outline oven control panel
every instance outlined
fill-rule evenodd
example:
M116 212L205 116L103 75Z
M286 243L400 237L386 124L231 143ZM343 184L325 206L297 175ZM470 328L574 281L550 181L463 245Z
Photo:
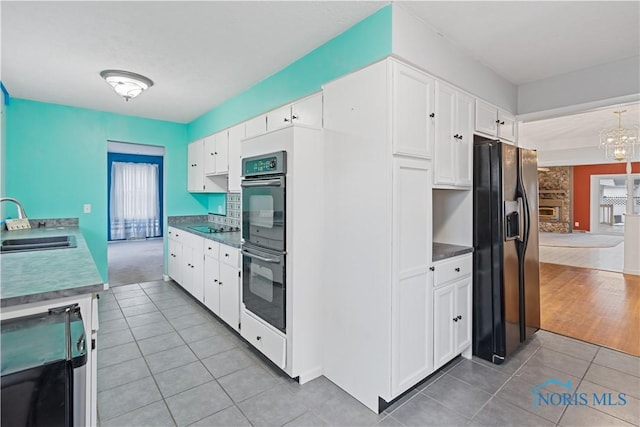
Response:
M284 174L286 173L286 151L281 151L279 152L266 154L264 155L251 157L243 159L242 162L243 177L247 177L263 175Z

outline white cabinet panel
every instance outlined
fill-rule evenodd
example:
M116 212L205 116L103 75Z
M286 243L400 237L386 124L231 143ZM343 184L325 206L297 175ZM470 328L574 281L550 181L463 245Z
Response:
M398 154L426 158L431 158L433 148L435 115L434 92L435 79L423 73L399 63L393 63L393 126L392 131L393 153Z
M272 131L287 126L291 124L291 104L271 111L267 113L267 131Z
M219 279L220 275L219 272L219 263L217 259L211 256L205 256L204 265L204 305L208 308L215 314L219 316L220 314L220 292Z
M219 301L219 316L230 326L236 330L239 330L240 318L240 289L241 285L240 274L240 270L227 264L220 262L219 267L219 285L220 290Z
M433 301L434 303L434 360L435 368L441 367L455 356L454 318L458 315L455 312L455 286L450 285L441 288L435 289Z
M242 315L242 324L241 335L275 364L281 368L285 368L286 356L286 342L285 338L263 323L243 310Z
M476 131L493 136L497 136L498 128L497 107L478 99L476 101L475 126Z
M245 122L245 134L246 138L248 138L266 133L267 128L267 124L266 113L256 117Z
M245 136L245 128L244 123L233 127L229 129L228 142L228 192L239 193L241 190L241 141Z
M515 142L517 137L517 124L514 116L506 111L498 109L498 118L499 122L498 135L500 138L511 142Z
M436 86L436 113L434 159L434 183L454 185L455 181L454 150L457 139L454 139L455 129L456 101L457 91L449 86L437 81Z
M291 119L294 124L301 124L312 127L318 128L322 128L322 100L323 102L322 93L318 93L292 104L291 109Z
M228 131L226 130L215 134L215 140L216 144L214 154L215 152L215 174L224 174L228 173L229 168L228 145Z
M461 187L471 187L473 182L473 131L474 109L474 99L467 95L459 92L457 95L456 129L459 136L454 142L455 150L454 154L455 162L455 185Z
M455 326L457 328L456 333L456 355L472 344L472 318L472 281L471 277L467 277L467 278L456 283L456 311L458 319Z
M430 163L422 160L404 159L393 159L393 222L394 234L392 310L392 395L398 395L422 379L432 371L433 363L431 299L431 278L429 267L431 260L431 224L429 220L431 209L431 174Z
M212 135L203 139L204 146L203 153L204 159L204 175L212 175L216 173L216 135Z
M170 238L168 242L168 275L175 281L180 284L183 282L181 264L182 266L182 244L175 240Z
M204 264L204 304L230 326L235 330L239 330L240 316L240 291L241 283L240 270L238 267L239 251L234 248L213 242L220 246L209 245L205 239L204 249L206 254ZM214 250L219 248L219 252Z
M202 192L204 189L204 173L203 144L203 140L199 140L188 144L188 191L193 192Z

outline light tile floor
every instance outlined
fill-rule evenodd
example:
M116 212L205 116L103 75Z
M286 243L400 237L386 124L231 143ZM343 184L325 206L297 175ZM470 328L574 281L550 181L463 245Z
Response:
M479 359L467 360L457 358L378 415L369 410L323 376L300 386L251 350L247 344L172 282L167 283L159 281L117 287L101 296L98 365L98 413L101 426L235 426L264 425L310 426L333 425L350 426L537 425L638 425L640 421L640 359L631 356L543 331L539 333L502 365L494 365ZM614 402L619 402L617 393L626 393L626 406L533 406L533 387L552 378L565 382L571 379L571 387L579 393L611 393ZM546 390L561 393L567 391L556 384Z

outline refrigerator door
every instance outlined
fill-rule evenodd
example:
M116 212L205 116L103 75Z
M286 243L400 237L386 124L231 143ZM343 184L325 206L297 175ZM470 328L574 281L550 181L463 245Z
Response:
M495 354L504 358L515 350L521 342L521 317L520 302L521 298L519 274L518 238L522 233L520 224L522 212L517 198L518 184L518 148L504 143L498 143L502 153L502 179L493 184L501 187L504 227L505 231L502 235L502 273L501 290L494 290L503 294L504 308L504 335L496 337L496 343Z
M532 150L520 149L519 161L520 165L521 192L524 203L524 228L521 248L522 252L521 256L523 272L523 278L522 291L524 295L524 329L523 342L540 328L539 258L538 223L538 185L537 152Z

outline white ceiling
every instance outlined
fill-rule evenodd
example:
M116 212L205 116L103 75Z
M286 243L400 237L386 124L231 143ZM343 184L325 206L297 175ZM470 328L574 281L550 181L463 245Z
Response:
M1 1L2 26L1 77L11 96L179 122L188 122L279 70L389 3L381 1L308 1L286 2L259 1L249 2L227 1L168 2L158 1L126 2L101 2L85 1L55 2ZM400 2L444 36L515 85L637 55L640 51L640 1L617 2L601 1L423 2ZM123 69L143 74L154 80L155 86L138 98L125 104L99 77L99 71L110 68Z

